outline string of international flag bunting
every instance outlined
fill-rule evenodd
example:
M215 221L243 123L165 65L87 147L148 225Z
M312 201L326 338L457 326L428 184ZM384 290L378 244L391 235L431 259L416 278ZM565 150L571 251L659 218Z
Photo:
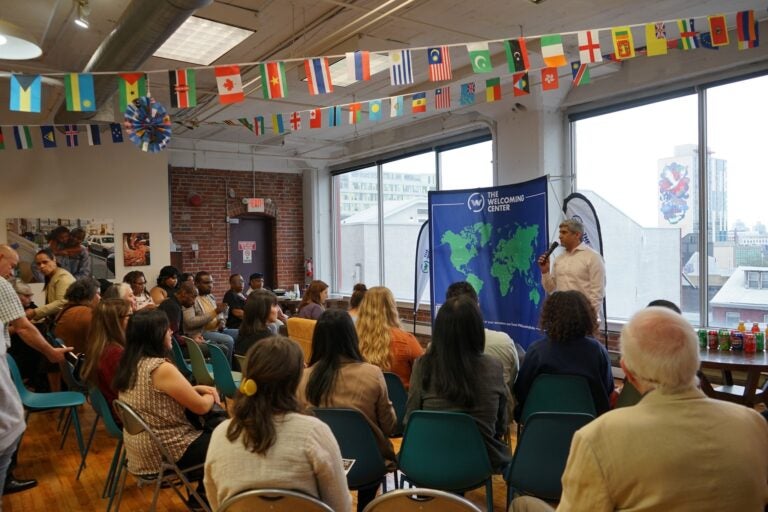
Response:
M727 17L734 16L738 49L743 50L759 47L758 25L753 10L706 16L707 31L696 31L694 18L673 20L679 37L667 38L667 22L659 22L539 36L377 52L357 51L344 54L349 81L371 80L371 52L388 55L391 86L414 84L413 52L425 51L429 80L433 82L450 81L453 76L450 53L452 48L465 46L474 74L493 73L490 45L501 43L504 47L514 97L531 94L530 74L539 71L542 91L551 91L560 88L559 68L571 65L571 86L578 87L590 83L589 66L604 61L619 62L642 55L650 57L664 55L671 49L687 51L699 48L717 49L730 43ZM219 103L227 105L242 102L245 98L240 70L241 66L260 65L262 91L265 99L287 98L286 63L303 61L309 93L314 96L334 93L328 61L332 56L218 66L129 73L53 73L45 76L63 76L67 111L92 112L96 110L94 74L111 74L117 77L120 111L125 112L136 99L146 97L149 92L148 73L169 73L171 107L178 109L197 107L196 72L213 69L216 80ZM343 124L345 109L348 124L360 123L366 106L369 122L383 120L384 102L388 100L390 117L404 116L406 94L286 113L271 114L271 132L277 134L309 128L337 127ZM41 109L42 75L11 74L10 79L10 111L38 113ZM82 126L89 146L101 145L101 131L105 124L63 125L66 147L78 147ZM33 125L11 126L16 149L33 148ZM228 125L244 126L256 135L266 134L265 116L222 121ZM492 102L502 100L502 77L485 78L485 101ZM440 110L452 108L451 86L435 88L433 95L433 109ZM476 102L476 81L470 81L459 85L458 106L469 106ZM531 68L526 42L539 39L544 67ZM427 91L409 94L412 114L428 112ZM43 148L57 148L55 125L38 126ZM108 123L112 143L123 143L123 128L133 134L127 120L123 123ZM578 43L578 60L567 61L562 38L574 35ZM603 55L598 39L602 30L610 30L613 51ZM646 46L635 48L632 29L638 27L644 29ZM5 149L5 140L0 126L0 150Z

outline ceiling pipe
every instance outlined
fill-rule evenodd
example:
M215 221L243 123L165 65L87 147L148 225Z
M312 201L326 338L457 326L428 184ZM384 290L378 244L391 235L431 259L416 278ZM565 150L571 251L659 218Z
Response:
M153 54L176 30L185 20L199 9L211 4L214 0L133 0L128 6L112 31L96 50L82 72L111 71L134 71L146 62ZM114 75L94 75L95 98L100 111L108 112L107 118L111 118L113 106L110 100L117 88L117 82ZM54 117L55 124L74 124L96 116L98 112L69 112L63 104Z

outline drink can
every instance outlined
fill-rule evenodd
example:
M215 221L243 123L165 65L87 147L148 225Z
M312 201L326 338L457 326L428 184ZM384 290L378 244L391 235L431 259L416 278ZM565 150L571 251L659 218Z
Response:
M756 346L755 333L747 332L749 333L744 333L744 353L756 353Z
M755 333L756 350L757 352L761 352L765 350L765 336L763 332L762 332Z
M718 349L722 351L726 351L730 350L730 331L727 329L720 329L718 335L719 341L718 345Z
M699 347L702 349L707 348L708 336L708 331L705 329L699 329L698 332L699 343Z
M731 351L742 351L744 347L744 333L740 331L736 330L732 330L730 338L731 346Z
M711 350L717 350L718 346L718 331L716 330L709 330L708 333L708 348Z

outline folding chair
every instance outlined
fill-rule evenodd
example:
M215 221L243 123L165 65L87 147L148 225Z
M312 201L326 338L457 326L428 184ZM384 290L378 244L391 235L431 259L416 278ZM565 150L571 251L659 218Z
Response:
M192 373L197 384L212 386L214 385L214 379L212 375L212 371L206 363L204 355L201 348L195 341L190 338L185 338L188 351L190 357Z
M396 428L390 437L402 437L403 433L403 426L406 410L407 396L407 392L401 380L396 374L389 372L384 372L384 376L387 388L389 398L392 402L396 414L397 420Z
M419 488L411 488L393 491L379 496L366 506L363 512L406 512L410 511L429 512L482 512L479 508L471 502L460 496L439 490Z
M241 372L232 370L227 359L222 350L218 347L213 345L208 346L213 368L214 380L216 387L221 394L228 398L233 398L239 387L242 376Z
M104 422L105 427L109 436L118 439L113 456L102 493L102 498L110 497L107 507L107 511L110 510L114 497L114 493L117 480L117 474L118 466L123 450L123 435L122 430L117 424L113 416L112 411L104 396L101 392L98 387L92 386L89 390L89 395L92 406L96 413L96 418L93 425L86 448L86 453L83 457L80 468L78 472L78 476L85 464L85 457L92 443L96 429L98 419L101 418Z
M176 494L184 501L186 500L177 487L179 482L186 488L190 496L195 498L206 512L211 512L210 507L198 493L186 475L192 471L202 470L203 463L183 470L179 468L163 443L145 421L127 404L119 400L115 400L114 405L122 420L124 432L131 435L137 435L143 433L147 434L160 453L161 457L161 465L157 474L147 475L134 475L140 482L155 481L155 487L150 512L155 512L160 489L164 482L168 482ZM117 472L120 479L120 484L115 511L118 512L128 471L127 455L125 452Z
M518 427L518 438L529 417L533 414L539 412L575 412L589 414L593 417L597 416L594 400L586 377L574 375L541 374L534 380L523 407Z
M295 491L280 489L260 489L245 491L230 497L221 504L216 512L334 512L331 508L321 501L311 496Z

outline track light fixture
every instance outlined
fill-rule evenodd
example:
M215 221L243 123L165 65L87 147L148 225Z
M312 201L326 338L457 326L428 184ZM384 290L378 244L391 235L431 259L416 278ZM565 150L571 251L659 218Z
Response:
M90 7L89 0L74 0L76 5L76 14L74 22L77 26L84 29L88 29L90 24L89 23L88 17L91 11Z

